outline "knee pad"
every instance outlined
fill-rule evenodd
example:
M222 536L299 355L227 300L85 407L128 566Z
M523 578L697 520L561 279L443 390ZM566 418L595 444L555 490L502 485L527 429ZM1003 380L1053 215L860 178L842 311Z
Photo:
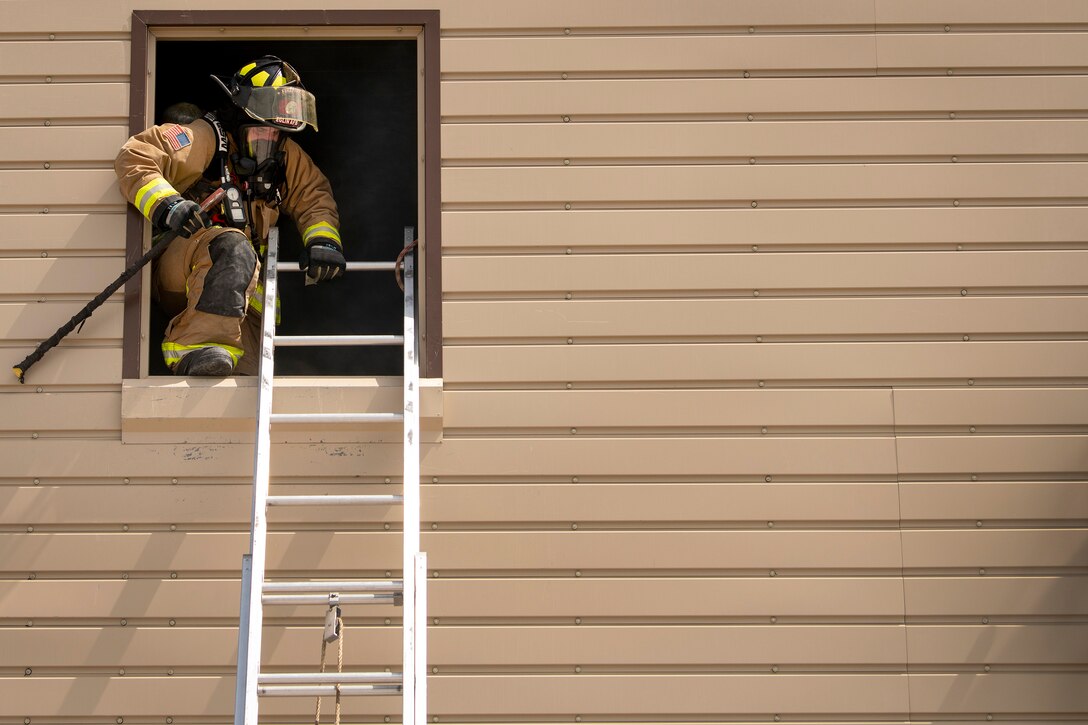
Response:
M219 235L208 245L212 265L204 280L204 286L196 307L200 311L224 316L243 317L246 310L246 291L256 269L257 255L248 239L241 232L230 230Z

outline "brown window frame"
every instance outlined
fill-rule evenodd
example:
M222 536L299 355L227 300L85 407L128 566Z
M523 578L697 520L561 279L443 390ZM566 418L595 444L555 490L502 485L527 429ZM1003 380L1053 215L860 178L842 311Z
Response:
M440 25L439 10L368 10L322 11L318 10L249 12L243 11L152 11L138 10L133 12L131 22L131 60L129 114L129 130L132 135L147 128L148 68L151 61L152 36L155 27L217 28L222 27L419 26L423 27L423 186L420 215L426 235L421 241L424 251L422 284L424 305L420 311L420 375L424 378L442 378L441 271ZM136 275L126 284L124 296L124 326L122 372L124 379L140 378L142 374L143 280L143 275ZM128 259L137 259L143 252L146 221L136 209L128 204L126 224L126 254Z

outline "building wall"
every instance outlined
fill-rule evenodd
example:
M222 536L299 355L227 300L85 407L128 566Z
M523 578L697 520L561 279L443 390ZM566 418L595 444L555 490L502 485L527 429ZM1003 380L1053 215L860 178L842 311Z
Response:
M609 1L327 2L326 7L438 7L442 14L444 320L443 441L424 446L424 544L431 562L430 713L443 722L1073 721L1088 714L1088 341L1088 164L1088 4L967 0ZM247 444L121 443L121 297L115 298L34 370L27 385L0 380L0 722L228 722L232 710L239 562L247 544L251 450ZM0 352L16 362L124 267L124 211L110 164L127 133L130 11L175 8L166 2L10 1L0 4ZM277 513L269 558L272 576L382 577L400 562L397 512ZM285 491L381 491L400 471L396 444L296 444L279 448L272 466ZM266 663L283 671L318 667L320 611L287 608L267 615ZM347 667L399 668L397 609L348 608ZM397 701L370 697L344 704L352 720L398 719ZM273 723L308 716L312 702L277 699L261 705Z

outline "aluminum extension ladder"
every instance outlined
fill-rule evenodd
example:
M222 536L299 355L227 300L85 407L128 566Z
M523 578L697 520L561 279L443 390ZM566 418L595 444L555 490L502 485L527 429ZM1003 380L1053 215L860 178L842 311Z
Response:
M415 322L414 265L411 255L404 255L404 336L276 336L274 314L263 314L262 357L260 363L250 553L243 557L235 716L235 725L258 725L258 696L332 696L401 695L403 725L426 724L426 554L420 551L419 446L419 374ZM347 506L351 505L403 505L403 573L400 581L265 581L268 506ZM311 604L318 605L391 602L403 605L403 663L402 672L264 673L260 671L263 617L263 606ZM271 426L276 423L345 423L403 420L403 495L269 495ZM318 346L325 345L388 345L404 345L404 413L272 414L274 348L278 345ZM271 229L265 265L264 311L276 310L278 229ZM394 271L395 262L348 263L348 271ZM412 242L413 229L405 228L405 246ZM300 271L291 265L279 271Z

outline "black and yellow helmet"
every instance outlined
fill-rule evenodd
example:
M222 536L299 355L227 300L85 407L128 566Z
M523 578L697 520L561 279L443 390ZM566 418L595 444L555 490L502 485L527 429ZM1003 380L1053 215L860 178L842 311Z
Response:
M226 83L216 76L212 76L227 94L233 104L249 117L263 124L289 132L302 131L308 124L316 129L316 99L304 87L298 73L290 64L275 56L267 55L244 66Z

